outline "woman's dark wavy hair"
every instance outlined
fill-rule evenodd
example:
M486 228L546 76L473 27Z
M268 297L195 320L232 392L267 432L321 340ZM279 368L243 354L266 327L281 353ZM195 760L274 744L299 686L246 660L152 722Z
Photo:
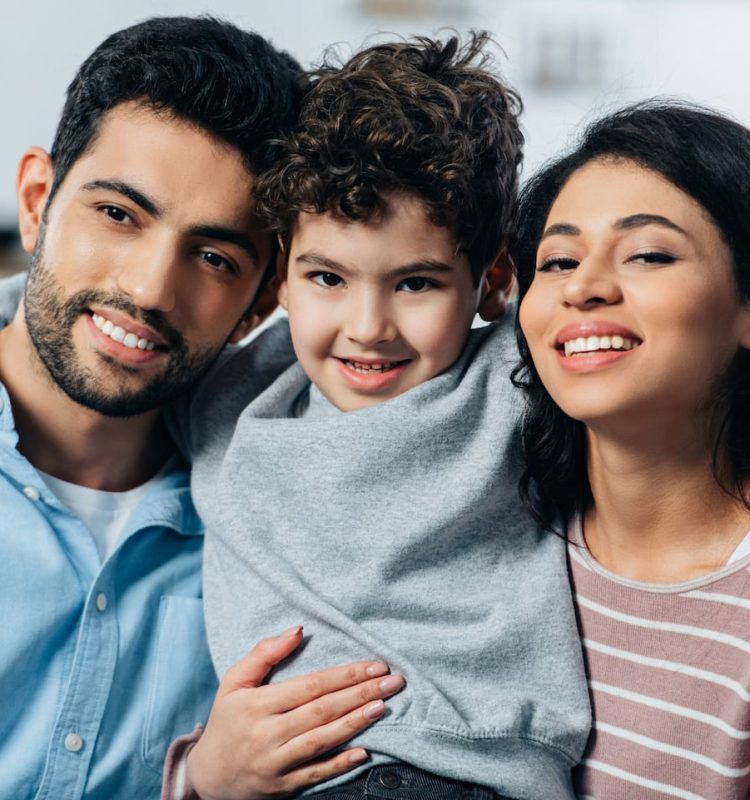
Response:
M364 220L385 212L385 193L402 193L417 196L425 205L430 221L451 231L459 251L468 255L475 281L506 243L516 203L523 139L517 120L522 107L518 95L490 71L489 34L475 32L463 46L455 35L442 42L426 38L375 45L356 54L341 67L327 62L314 75L314 87L305 99L296 131L283 143L283 155L259 182L256 193L259 212L279 235L287 251L299 211L332 212L350 221Z
M249 171L257 173L268 167L274 154L268 142L288 133L296 122L301 99L308 83L299 65L287 53L277 50L260 35L240 29L230 23L210 17L155 17L114 33L104 40L82 64L67 91L67 97L51 149L55 173L48 204L72 166L95 141L102 120L108 112L121 103L135 101L187 120L216 138L234 147L242 154Z
M596 121L585 131L575 151L543 168L522 190L511 249L517 268L520 304L534 278L536 253L551 206L573 172L595 159L623 159L657 172L700 204L708 212L730 250L738 294L743 301L750 300L750 129L711 110L679 101L656 99L633 105ZM536 518L551 527L553 520L565 522L590 504L591 495L586 466L585 425L567 416L553 401L540 380L517 319L517 336L521 359L513 374L514 383L527 393L524 439L527 466L520 483L521 496ZM750 354L743 350L737 355L714 406L723 412L714 441L713 472L719 486L750 508L743 483L750 470Z

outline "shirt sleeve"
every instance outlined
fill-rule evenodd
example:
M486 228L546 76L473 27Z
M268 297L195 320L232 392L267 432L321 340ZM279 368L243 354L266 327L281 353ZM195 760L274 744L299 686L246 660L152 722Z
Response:
M203 726L197 725L191 733L179 737L172 742L167 752L164 765L161 800L202 800L195 791L189 781L187 773L187 758L190 752L202 735Z

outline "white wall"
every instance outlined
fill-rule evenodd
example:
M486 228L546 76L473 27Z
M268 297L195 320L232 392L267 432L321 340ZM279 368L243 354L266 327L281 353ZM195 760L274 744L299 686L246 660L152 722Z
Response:
M317 60L326 44L337 42L356 48L376 32L433 33L444 25L463 30L474 27L491 29L509 57L501 66L506 76L523 94L526 106L527 172L565 145L582 119L626 101L658 93L677 94L719 107L750 124L750 94L746 83L750 70L750 50L745 41L750 25L750 3L740 0L407 0L400 2L418 10L410 15L367 15L366 10L390 4L381 0L272 0L130 0L126 3L106 3L99 0L39 0L33 3L6 2L0 33L0 62L2 114L0 121L0 228L14 226L15 204L13 189L17 159L29 144L49 147L66 88L78 65L108 33L151 15L212 13L263 33L308 65Z

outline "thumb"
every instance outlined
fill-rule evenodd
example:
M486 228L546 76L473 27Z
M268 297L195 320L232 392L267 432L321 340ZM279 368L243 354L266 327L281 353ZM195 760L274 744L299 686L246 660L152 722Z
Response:
M217 695L223 695L238 689L259 687L273 667L286 658L298 647L302 639L303 630L302 626L296 626L275 637L270 637L262 640L239 661L229 668L225 674Z

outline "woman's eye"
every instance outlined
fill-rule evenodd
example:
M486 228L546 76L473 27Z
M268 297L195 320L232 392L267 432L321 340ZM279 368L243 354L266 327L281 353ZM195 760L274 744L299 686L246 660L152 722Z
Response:
M340 276L329 272L318 272L310 276L312 281L318 285L328 288L333 288L341 285L343 281Z
M637 253L629 258L627 262L643 264L669 264L673 263L677 260L676 257L668 253L657 251L649 251L647 252Z
M411 277L403 280L397 285L397 290L415 293L423 292L435 286L434 282L427 278L421 277Z
M544 260L541 265L537 268L537 271L542 272L557 272L575 269L578 265L578 261L572 258L556 257L551 257Z

